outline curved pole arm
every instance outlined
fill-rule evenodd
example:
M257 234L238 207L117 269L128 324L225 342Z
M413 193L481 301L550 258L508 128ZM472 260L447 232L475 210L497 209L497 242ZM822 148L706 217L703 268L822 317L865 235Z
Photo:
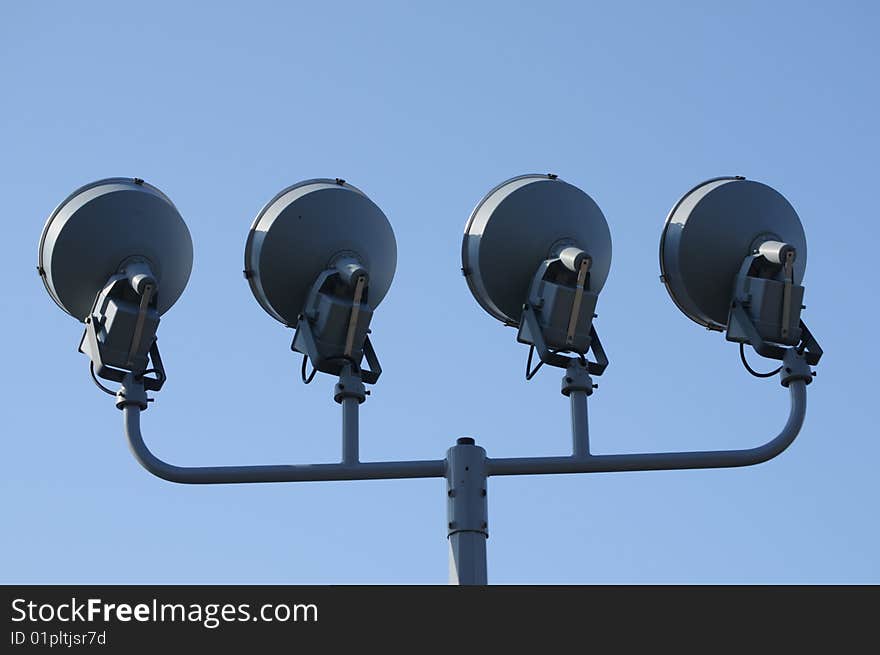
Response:
M806 410L806 380L795 379L788 382L791 401L789 417L781 432L772 440L758 447L736 450L606 455L594 455L554 457L487 459L488 475L506 475L667 470L735 467L748 466L764 462L780 454L792 443L802 427Z
M300 465L215 466L207 467L182 467L165 462L150 451L143 439L140 423L140 414L146 406L146 396L141 385L132 382L127 375L117 402L123 413L125 434L132 454L145 469L156 476L172 482L190 484L247 483L414 478L444 477L446 473L446 460L379 462L360 463L356 461L356 454L343 463ZM349 425L353 419L348 416Z

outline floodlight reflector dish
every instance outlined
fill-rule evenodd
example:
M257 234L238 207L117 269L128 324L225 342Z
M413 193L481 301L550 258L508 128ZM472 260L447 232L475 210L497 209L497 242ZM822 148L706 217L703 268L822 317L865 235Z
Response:
M462 269L470 289L478 303L490 314L506 324L518 324L536 271L544 261L558 256L566 246L582 249L592 260L590 268L590 289L598 294L607 279L611 261L611 239L609 227L601 210L588 194L553 175L528 174L512 178L495 187L477 205L466 224L462 246Z
M135 261L146 261L158 284L157 308L160 314L166 312L182 294L191 273L193 257L192 241L188 228L171 200L157 188L137 178L107 178L84 186L75 191L56 208L47 220L40 239L38 258L38 270L51 297L65 311L82 322L87 317L98 293L113 275L121 272L125 265Z
M756 252L765 241L780 241L796 249L793 271L793 284L800 285L806 269L807 247L803 227L797 214L789 202L777 191L765 184L740 177L722 177L708 180L691 189L674 205L667 218L660 241L661 279L673 300L683 313L704 327L720 330L726 328L737 276L746 257Z
M342 180L312 179L295 184L278 193L258 214L251 227L245 249L245 273L255 298L267 313L286 325L294 327L305 306L309 291L320 273L347 259L355 261L369 273L369 303L374 310L389 290L396 267L397 249L392 227L381 209L360 190Z

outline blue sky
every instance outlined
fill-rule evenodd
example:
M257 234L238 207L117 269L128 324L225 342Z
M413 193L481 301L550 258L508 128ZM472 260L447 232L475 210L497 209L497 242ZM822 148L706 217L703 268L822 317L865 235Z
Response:
M554 369L524 382L525 346L475 304L459 272L461 231L472 207L492 185L519 173L552 171L591 194L608 218L615 247L611 273L599 301L597 327L612 362L590 404L592 442L597 452L746 447L774 436L787 414L787 395L776 380L756 381L741 368L735 346L680 315L658 280L657 246L665 214L680 195L706 177L738 173L777 187L799 211L809 242L804 318L827 352L809 392L807 423L795 444L777 459L752 469L495 478L490 481L489 579L496 583L880 583L875 352L877 215L878 9L874 3L426 3L46 3L6 3L0 13L0 184L4 205L2 443L0 581L10 583L445 583L447 574L443 480L187 487L153 478L131 458L122 437L120 412L89 382L86 358L75 351L82 328L52 304L35 272L37 242L47 214L77 186L107 176L141 176L169 194L193 233L196 262L187 292L161 322L160 338L170 379L143 419L146 440L160 456L179 464L309 463L338 458L340 416L326 375L304 388L287 331L259 308L241 274L244 240L255 213L282 187L310 177L342 177L364 190L389 215L399 246L397 279L373 320L374 341L385 370L361 414L363 459L439 458L458 436L473 435L491 456L562 454L570 447L568 407Z

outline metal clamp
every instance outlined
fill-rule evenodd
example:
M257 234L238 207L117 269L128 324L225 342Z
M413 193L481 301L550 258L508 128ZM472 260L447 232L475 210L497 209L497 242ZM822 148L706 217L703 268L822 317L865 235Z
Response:
M795 348L790 348L785 353L783 357L783 365L780 371L780 377L782 386L788 388L791 383L796 380L802 380L807 385L811 383L814 375L807 360L806 356Z
M334 400L338 403L342 403L345 398L355 398L359 404L365 402L367 393L362 379L359 373L355 367L349 365L343 367L343 372L340 374L339 379L334 388Z
M588 365L575 360L570 363L566 370L566 375L562 378L561 387L561 393L568 398L572 392L581 391L588 396L592 395L595 386L589 373Z
M134 360L141 346L145 322L148 308L154 294L155 289L154 285L147 283L144 287L140 300L137 317L127 360L128 366L134 366Z
M791 316L791 300L793 280L793 264L795 256L795 249L790 249L785 254L785 260L783 266L783 273L784 279L781 330L781 336L786 339L789 335L789 324Z
M592 262L590 256L584 256L579 266L575 292L566 337L566 342L569 346L574 342L574 338L581 305L585 289L585 285L588 272Z
M355 287L349 323L344 349L344 356L351 357L353 346L359 312L366 280L365 276L361 275L357 279Z

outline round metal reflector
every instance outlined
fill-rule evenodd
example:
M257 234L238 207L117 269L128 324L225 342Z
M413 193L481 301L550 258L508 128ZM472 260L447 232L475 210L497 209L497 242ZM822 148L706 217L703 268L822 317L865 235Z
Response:
M285 325L295 326L304 306L310 289L321 272L332 267L336 259L349 255L356 257L369 273L368 300L374 309L388 292L396 269L397 249L392 227L381 209L358 189L340 180L314 179L301 182L283 190L264 207L253 222L245 248L245 272L254 296L265 311Z
M757 249L762 242L770 240L782 241L793 246L796 250L793 274L795 284L800 284L805 273L807 254L805 234L797 213L782 195L767 185L739 177L724 177L706 181L693 188L676 203L667 217L660 243L661 278L674 302L685 315L705 327L722 329L726 327L736 277L746 257Z
M466 225L462 247L462 266L469 288L480 305L494 317L507 324L518 324L535 273L543 261L554 256L562 246L573 245L591 255L590 288L596 292L600 291L608 276L611 260L611 238L609 228L602 211L589 195L578 188L551 175L530 174L512 178L497 186L484 197L473 211Z
M157 308L160 313L166 312L182 294L191 273L193 258L192 240L188 228L171 200L157 188L138 179L126 178L107 178L82 187L72 194L57 207L46 222L39 244L38 267L49 294L62 309L81 321L87 318L97 294L111 276L119 272L123 264L135 258L142 258L148 261L158 283Z

